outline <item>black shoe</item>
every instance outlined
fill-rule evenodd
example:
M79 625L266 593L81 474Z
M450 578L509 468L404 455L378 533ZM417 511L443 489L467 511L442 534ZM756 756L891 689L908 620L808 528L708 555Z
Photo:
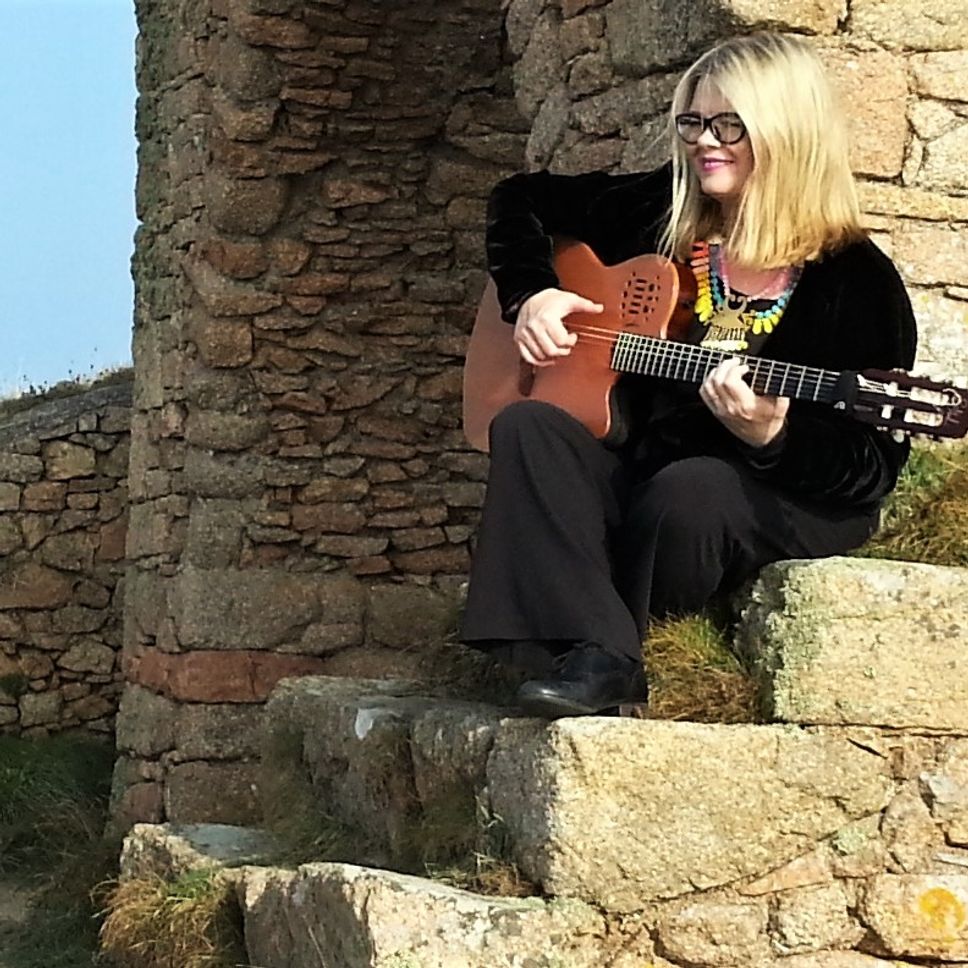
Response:
M554 678L532 680L524 683L518 691L518 702L526 712L547 718L604 714L613 714L626 705L643 706L647 701L647 684L642 666L632 660L607 653L594 642L577 644L560 662L558 676Z

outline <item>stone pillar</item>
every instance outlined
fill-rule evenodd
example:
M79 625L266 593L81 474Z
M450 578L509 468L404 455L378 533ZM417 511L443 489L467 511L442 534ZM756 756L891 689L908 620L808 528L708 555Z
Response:
M252 804L251 734L268 691L284 675L352 669L376 672L393 666L389 648L417 644L421 628L393 629L386 615L399 585L409 583L438 616L465 575L470 537L482 498L485 460L467 449L458 423L462 356L483 277L481 242L484 198L495 180L520 166L528 126L517 114L502 56L498 0L391 4L368 0L141 0L139 12L139 140L135 410L132 425L130 562L125 627L126 690L119 722L115 806L118 819L240 819Z

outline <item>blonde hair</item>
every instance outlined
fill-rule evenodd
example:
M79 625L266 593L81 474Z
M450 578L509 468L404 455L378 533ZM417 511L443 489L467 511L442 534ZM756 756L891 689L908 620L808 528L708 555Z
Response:
M670 217L661 245L668 254L685 259L694 241L722 232L727 257L749 267L770 268L799 263L863 236L855 185L849 165L846 123L834 99L819 59L805 41L777 34L761 33L726 41L702 56L684 75L677 86L672 105L673 198ZM747 129L754 161L732 223L724 226L720 204L702 193L699 182L689 163L686 147L675 134L674 115L688 111L698 85L711 82L741 117Z

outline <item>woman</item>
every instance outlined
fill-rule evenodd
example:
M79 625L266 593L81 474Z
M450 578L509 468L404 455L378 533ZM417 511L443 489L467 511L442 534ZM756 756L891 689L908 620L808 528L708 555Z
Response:
M717 591L733 587L772 560L840 554L863 543L877 526L879 506L896 482L909 446L828 406L754 394L743 379L748 367L729 357L697 389L641 377L625 378L633 395L631 432L624 446L609 450L563 410L529 400L503 409L491 426L491 472L462 631L463 640L531 670L518 696L525 710L550 717L599 713L647 698L640 648L649 617L700 610ZM912 367L916 341L914 315L893 264L864 235L847 155L847 136L819 61L802 40L762 33L726 42L700 58L681 79L672 102L672 164L643 175L516 175L496 186L488 206L487 253L500 302L524 361L546 367L570 352L577 338L561 322L569 313L602 311L594 302L560 288L551 261L551 235L580 238L608 265L648 252L661 251L693 265L699 291L688 341L717 349L833 370Z

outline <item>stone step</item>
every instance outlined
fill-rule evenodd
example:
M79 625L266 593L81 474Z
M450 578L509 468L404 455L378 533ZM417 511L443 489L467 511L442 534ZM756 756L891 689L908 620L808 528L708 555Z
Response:
M603 915L586 904L530 898L485 897L422 878L349 864L311 863L292 868L269 866L272 840L262 831L216 825L136 825L124 843L121 881L159 876L169 880L191 869L221 869L234 890L241 911L249 963L265 968L517 968L524 965L534 968L598 968L606 964L629 968L647 963L655 953L647 932L632 937L610 936ZM264 864L252 865L257 856Z
M968 569L858 558L832 558L820 560L779 562L762 570L743 613L736 639L737 648L759 679L768 711L775 720L807 724L845 724L911 728L968 733Z
M718 890L652 905L630 919L574 900L484 897L422 878L343 863L309 863L291 869L272 865L272 840L262 831L216 825L137 825L125 841L120 880L161 877L169 880L195 868L216 869L239 908L249 964L269 968L615 968L878 968L915 963L953 965L968 956L968 929L958 917L968 900L968 876L881 874L848 883L820 876L815 862L791 865L742 893Z
M284 681L273 694L266 711L265 780L266 808L300 799L350 832L345 859L408 870L418 869L421 861L444 861L447 851L502 853L547 894L578 899L612 912L635 912L653 901L757 878L804 854L858 822L872 824L896 791L888 757L836 730L778 725L725 726L592 717L546 721L513 717L494 707L419 696L413 684L316 678Z

